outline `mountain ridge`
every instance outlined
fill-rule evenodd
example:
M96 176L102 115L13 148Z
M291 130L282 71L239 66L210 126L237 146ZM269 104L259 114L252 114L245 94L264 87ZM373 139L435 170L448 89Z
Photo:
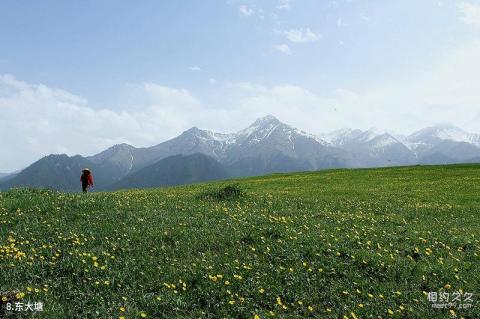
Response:
M77 188L76 174L85 166L89 166L94 172L99 189L106 189L114 185L144 169L150 169L159 162L172 156L202 154L218 162L232 177L259 175L276 172L309 171L330 168L376 167L421 164L443 164L476 162L480 157L480 135L467 132L452 125L441 124L416 131L407 136L383 129L372 128L364 131L357 129L342 129L330 133L315 135L296 128L282 122L271 114L257 119L249 126L235 133L220 133L209 130L204 130L194 126L171 139L149 147L138 148L128 144L118 144L91 156L48 155L7 179L0 177L0 190L18 186L50 187L66 190L73 190ZM159 179L157 185L165 185Z

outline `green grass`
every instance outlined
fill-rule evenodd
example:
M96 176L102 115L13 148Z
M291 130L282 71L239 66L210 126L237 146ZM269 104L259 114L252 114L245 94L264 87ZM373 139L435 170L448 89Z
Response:
M36 313L0 312L0 317L69 318L141 318L142 313L149 318L255 318L356 318L479 318L480 256L480 165L452 165L454 166L408 167L381 169L338 170L293 174L279 174L262 177L160 189L123 191L110 193L74 194L40 190L18 189L0 193L0 289L10 302L21 296L21 301L44 301L45 311ZM425 292L460 291L473 293L473 308L464 310L433 310ZM222 194L222 188L234 184L242 196L202 196L202 194Z

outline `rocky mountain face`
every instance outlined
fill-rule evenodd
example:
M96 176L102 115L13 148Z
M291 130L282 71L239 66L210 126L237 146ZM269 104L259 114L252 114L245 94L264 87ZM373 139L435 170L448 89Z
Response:
M137 148L127 144L116 145L96 155L85 157L79 156L51 155L41 159L7 180L0 180L0 190L18 186L48 187L64 190L77 190L80 170L85 167L92 168L98 189L109 189L123 187L150 187L176 184L222 178L229 176L247 176L271 173L346 167L370 167L421 164L439 164L469 162L478 162L480 158L480 135L466 132L459 128L449 125L440 125L423 129L408 136L385 130L374 129L366 130L343 129L326 134L314 135L300 130L281 122L272 115L257 119L251 126L238 132L229 134L218 133L193 127L172 139L151 147ZM206 175L198 172L194 174L193 169L205 171ZM188 157L175 157L179 155L196 155ZM176 172L173 176L170 172Z

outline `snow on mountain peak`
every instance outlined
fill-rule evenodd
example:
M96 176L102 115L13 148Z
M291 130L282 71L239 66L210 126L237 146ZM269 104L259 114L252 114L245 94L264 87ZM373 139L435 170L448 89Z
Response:
M344 128L328 133L319 135L319 138L331 144L337 145L341 145L345 143L349 140L358 135L362 131L358 130L354 130L349 128Z
M263 117L261 117L255 120L255 122L251 125L254 126L258 126L272 124L277 124L282 123L274 116L269 114Z
M414 133L407 137L391 131L374 127L364 131L357 129L342 129L326 134L318 135L314 135L281 122L276 117L268 115L257 119L248 127L235 133L226 134L200 129L195 126L183 133L187 135L192 135L199 139L212 142L221 145L222 148L238 143L257 144L274 134L276 138L283 136L292 142L295 136L300 136L314 140L323 145L329 145L339 147L344 147L349 145L364 144L376 149L382 149L394 144L401 143L410 149L414 150L423 145L434 145L443 140L449 140L457 142L464 142L480 146L480 135L466 132L459 128L449 124L441 124L423 129Z
M414 142L427 143L432 143L436 140L448 140L458 142L463 142L478 145L480 145L480 135L467 132L460 128L450 124L440 124L434 126L425 128L418 131L412 134L408 137L409 141Z
M436 137L443 140L451 140L459 142L466 142L471 143L472 141L472 136L473 134L467 132L457 127L449 125L450 126L441 125L443 126L437 126L434 135Z
M256 140L262 139L268 136L272 133L274 129L280 125L287 125L282 123L275 117L271 115L267 115L267 116L259 118L251 125L245 129L238 132L236 136L247 138L251 136Z
M235 134L229 134L219 133L209 130L203 130L196 127L193 127L188 130L182 134L194 136L199 139L206 140L210 140L228 144L234 140L235 136Z
M388 134L386 130L381 129L374 127L371 128L364 132L359 136L359 140L360 140L364 142L368 142L378 137L383 135Z

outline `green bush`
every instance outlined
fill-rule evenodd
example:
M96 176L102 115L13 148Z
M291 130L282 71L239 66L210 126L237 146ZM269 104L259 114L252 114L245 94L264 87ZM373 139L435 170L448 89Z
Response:
M219 189L208 190L201 193L199 196L200 199L227 200L237 199L239 198L243 196L244 196L244 191L237 185L228 185Z

